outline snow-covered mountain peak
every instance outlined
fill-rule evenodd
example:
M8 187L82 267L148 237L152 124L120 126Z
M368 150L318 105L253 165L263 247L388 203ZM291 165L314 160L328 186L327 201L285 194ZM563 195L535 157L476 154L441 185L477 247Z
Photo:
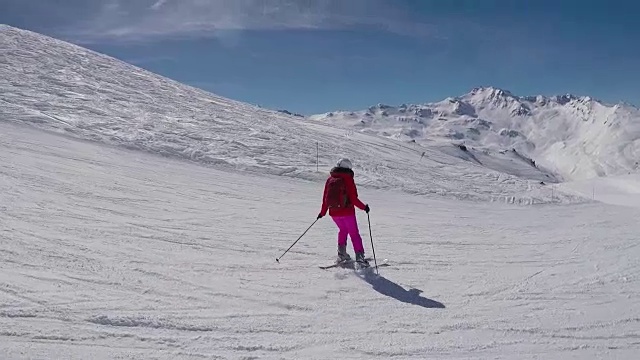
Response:
M519 116L528 115L530 112L529 106L523 103L520 98L515 96L509 91L493 87L479 87L466 94L461 97L462 101L474 107L476 111L481 111L485 109L500 109L507 110L512 116Z
M586 103L592 100L591 99L590 97L580 96L575 95L567 93L568 94L560 95L556 95L551 98L556 102L561 105L564 105L573 102L577 102Z
M549 97L543 95L525 96L520 96L514 95L511 91L495 87L488 86L486 87L476 87L466 94L459 97L459 98L472 104L486 104L493 103L500 106L507 103L535 103L539 105L544 105L550 102L554 102L563 105L573 102L585 104L595 102L603 105L601 101L590 96L580 96L569 93L561 95L557 95Z
M495 87L489 86L483 86L474 88L467 94L463 97L470 96L477 96L489 98L506 97L515 97L510 91L503 89Z

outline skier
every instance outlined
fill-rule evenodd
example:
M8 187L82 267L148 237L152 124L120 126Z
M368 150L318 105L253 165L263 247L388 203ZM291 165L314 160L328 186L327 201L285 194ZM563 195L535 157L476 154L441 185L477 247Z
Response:
M352 164L349 159L343 158L338 161L336 166L330 171L330 175L326 181L323 196L322 207L317 219L324 217L328 211L332 219L336 224L339 230L338 235L338 260L341 262L352 260L346 250L347 240L348 235L351 239L352 244L355 254L357 263L364 267L368 267L370 263L365 259L362 239L359 232L355 211L355 206L369 214L370 208L358 199L357 189L354 180L354 173L352 169Z

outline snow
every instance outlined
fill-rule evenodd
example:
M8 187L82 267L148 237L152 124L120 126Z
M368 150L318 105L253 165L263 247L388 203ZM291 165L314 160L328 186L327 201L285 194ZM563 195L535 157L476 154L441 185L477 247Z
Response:
M615 205L635 207L640 207L640 175L636 174L623 175L608 177L601 177L588 180L563 183L559 186L565 191L572 192L579 196L585 197L591 197L593 200Z
M0 304L0 359L203 359L425 359L495 358L500 359L633 359L640 350L640 280L639 209L589 201L590 196L570 183L539 185L537 179L547 172L528 167L522 153L469 151L439 142L417 146L246 105L196 90L77 47L14 28L0 26L0 95ZM274 260L316 219L324 179L332 162L346 154L354 161L360 198L371 206L371 229L378 261L389 259L379 275L347 269L318 269L334 260L336 228L329 219L321 219L278 263ZM609 177L610 184L623 180L627 194L638 190L637 176ZM368 256L372 254L366 214L357 213ZM320 172L315 171L315 140L322 141ZM527 198L537 206L524 206Z

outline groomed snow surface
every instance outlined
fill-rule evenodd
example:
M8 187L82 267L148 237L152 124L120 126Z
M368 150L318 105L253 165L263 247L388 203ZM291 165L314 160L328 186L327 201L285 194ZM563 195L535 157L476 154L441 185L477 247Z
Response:
M113 149L0 122L1 203L0 224L0 359L111 359L118 358L199 359L343 359L581 358L633 359L640 350L639 210L601 204L531 207L437 200L395 192L361 188L361 197L371 205L372 232L378 260L388 259L389 266L380 268L380 276L343 269L320 270L317 266L330 263L335 253L335 227L328 218L318 222L278 264L275 260L312 222L318 209L322 183L221 171L143 153ZM366 216L358 215L367 250L371 255Z
M522 151L465 150L443 141L406 143L379 134L286 115L217 97L63 42L0 25L0 253L0 359L635 359L640 351L640 209L637 202L639 178L632 172L635 141L628 141L618 154L626 154L602 168L618 175L559 184L554 169L530 166ZM378 263L387 263L379 272L318 268L334 261L336 228L329 218L319 220L279 263L275 261L316 219L325 177L335 159L346 154L354 161L361 199L371 205L371 226ZM368 256L372 254L366 213L357 213ZM320 161L317 173L315 145L320 143ZM589 173L583 166L572 175Z

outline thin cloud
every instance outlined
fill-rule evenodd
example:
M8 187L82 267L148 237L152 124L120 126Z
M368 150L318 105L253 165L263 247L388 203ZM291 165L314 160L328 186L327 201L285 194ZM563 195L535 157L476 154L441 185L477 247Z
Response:
M403 35L418 36L437 36L435 28L412 20L410 12L394 1L382 0L190 0L107 0L98 13L93 16L79 29L74 29L74 33L87 41L113 40L118 41L132 41L171 37L206 37L226 36L219 34L227 30L271 30L294 29L336 30L360 27L374 28Z
M158 0L156 3L151 6L151 9L154 10L158 10L169 0Z

